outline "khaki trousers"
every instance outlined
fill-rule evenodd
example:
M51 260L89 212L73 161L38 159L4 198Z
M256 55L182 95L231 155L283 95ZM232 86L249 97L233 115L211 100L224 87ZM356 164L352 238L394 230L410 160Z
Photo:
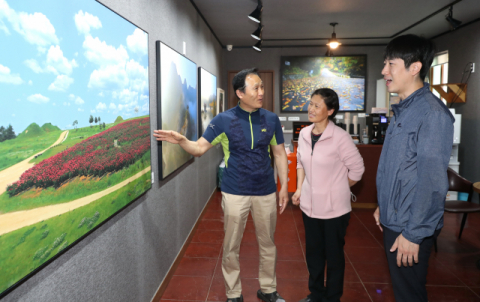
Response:
M233 298L240 297L242 291L240 277L239 251L249 212L251 212L255 226L256 235L259 246L260 261L259 262L259 281L262 292L269 293L276 291L276 261L277 253L274 238L277 214L276 205L276 193L263 196L246 196L234 195L222 192L222 206L224 213L224 226L225 236L223 246L222 269L225 282L227 298Z

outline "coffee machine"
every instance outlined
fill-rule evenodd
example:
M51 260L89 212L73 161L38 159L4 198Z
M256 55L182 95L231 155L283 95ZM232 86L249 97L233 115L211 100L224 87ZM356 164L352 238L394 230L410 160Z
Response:
M366 124L368 128L368 135L370 139L370 144L383 144L385 137L386 132L389 124L388 118L383 114L371 114L366 117Z

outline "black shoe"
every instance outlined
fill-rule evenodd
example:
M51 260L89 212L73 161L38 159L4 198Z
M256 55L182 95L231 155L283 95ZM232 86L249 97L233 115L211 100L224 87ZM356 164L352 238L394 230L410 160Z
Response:
M298 302L313 302L313 300L309 297L307 297L303 299Z
M258 290L257 293L257 297L263 301L268 302L285 302L285 299L282 298L277 291L267 294L260 291L262 290Z
M226 302L242 302L244 301L243 296L242 294L240 297L236 298L228 298Z

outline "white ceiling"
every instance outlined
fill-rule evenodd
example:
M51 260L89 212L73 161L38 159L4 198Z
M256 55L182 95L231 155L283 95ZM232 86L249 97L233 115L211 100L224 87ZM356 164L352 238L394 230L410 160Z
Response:
M463 22L462 25L480 19L480 0L263 0L262 24L264 25L263 36L263 47L278 46L324 45L332 32L331 22L338 22L335 30L337 37L344 45L387 44L395 35L411 33L431 38L449 31L450 27L445 17L448 12L448 5L453 3L453 17ZM253 12L257 5L257 0L191 0L203 16L222 45L230 44L234 47L250 47L257 42L249 35L256 30L258 24L249 19L248 15ZM445 7L447 7L435 15L403 32L402 31Z

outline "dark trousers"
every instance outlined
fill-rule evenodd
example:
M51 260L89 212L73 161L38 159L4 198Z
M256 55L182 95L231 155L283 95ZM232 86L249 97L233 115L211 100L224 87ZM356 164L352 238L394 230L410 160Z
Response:
M396 302L428 302L426 286L426 281L429 259L434 242L434 238L438 237L440 230L437 230L433 236L424 239L420 246L418 258L419 262L414 264L413 266L404 266L398 267L396 258L398 249L393 253L389 251L396 239L400 234L389 229L382 225L383 229L384 248L387 258L390 273Z
M344 215L336 218L328 219L323 219L311 218L303 213L303 219L305 228L306 246L306 259L309 272L309 289L311 293L309 296L314 302L338 302L343 293L343 288L345 265L345 260L343 248L345 244L345 236L350 217L350 212ZM327 265L327 275L326 286L324 286L324 281L325 265Z

